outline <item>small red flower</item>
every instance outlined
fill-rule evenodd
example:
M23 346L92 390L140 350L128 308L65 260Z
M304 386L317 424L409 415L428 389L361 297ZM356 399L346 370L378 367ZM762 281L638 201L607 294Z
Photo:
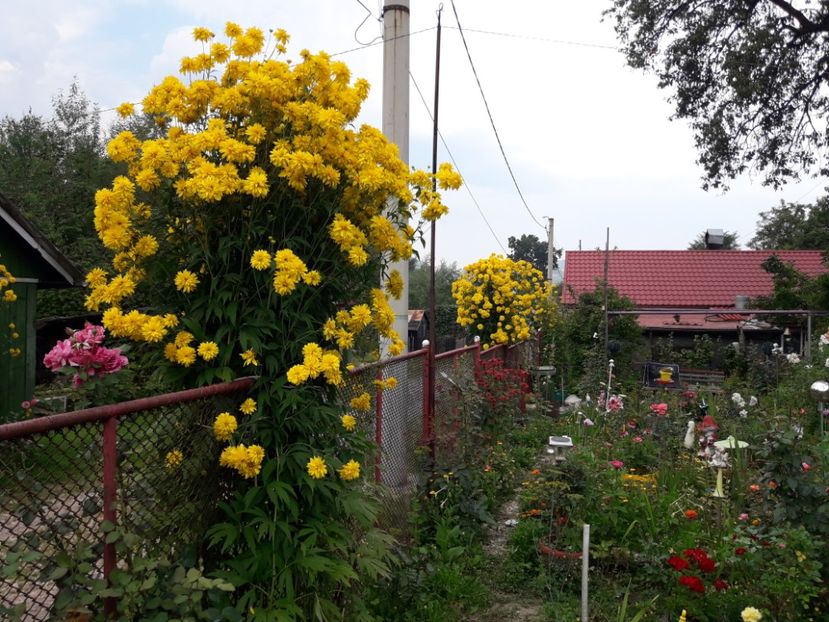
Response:
M690 564L684 559L680 557L676 556L671 556L666 562L676 570L681 572L683 570L689 568Z
M698 565L701 571L707 573L713 572L716 567L716 563L711 559L706 557L706 558L698 560Z
M685 518L689 520L694 520L698 518L698 512L692 509L687 509L684 513Z
M697 577L691 576L683 576L679 578L679 584L686 586L689 590L701 593L704 593L704 585L701 579Z
M726 581L722 579L719 578L714 581L713 587L718 591L727 591L728 587L729 587Z
M737 547L735 550L735 554L738 556L744 556L747 551L747 549L743 547Z

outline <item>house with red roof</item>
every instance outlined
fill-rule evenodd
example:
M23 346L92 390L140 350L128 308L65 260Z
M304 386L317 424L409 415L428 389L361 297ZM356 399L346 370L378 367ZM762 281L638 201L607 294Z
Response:
M778 337L781 331L764 321L762 317L738 313L750 299L772 294L772 276L762 268L762 263L773 254L811 278L827 271L819 251L709 250L611 250L608 254L608 282L611 287L634 302L637 308L649 312L638 316L639 323L650 336L662 334L689 335L705 333L718 334L724 338L736 338L739 332L753 332L757 338ZM605 251L566 251L561 300L566 305L573 305L581 293L595 290L604 277ZM661 309L670 310L665 313L653 313Z

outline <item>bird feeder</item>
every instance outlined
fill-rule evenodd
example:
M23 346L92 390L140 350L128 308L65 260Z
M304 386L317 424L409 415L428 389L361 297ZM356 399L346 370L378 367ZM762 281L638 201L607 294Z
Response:
M547 454L552 455L554 458L557 464L566 460L566 455L573 446L572 438L568 436L550 436L548 440Z

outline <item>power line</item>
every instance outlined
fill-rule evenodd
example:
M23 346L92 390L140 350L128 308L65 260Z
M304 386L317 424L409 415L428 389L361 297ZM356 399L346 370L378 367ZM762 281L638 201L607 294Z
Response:
M367 13L366 17L362 21L355 30L354 35L354 40L362 46L367 46L382 38L382 34L374 38L368 43L363 43L358 39L357 34L369 18L373 17L372 11L360 0L356 0L357 2Z
M335 53L329 54L330 57L333 57L357 51L382 44L386 41L391 41L404 38L409 37L436 29L436 26L425 28L408 34L381 40L357 47L345 50Z
M438 130L438 134L442 143L448 154L455 168L463 180L463 184L470 196L478 212L489 230L492 234L496 242L505 254L508 255L508 253L504 247L484 213L461 172L459 167L440 130ZM431 120L433 120L433 116L428 104L422 92L413 75L409 71L409 75L416 90Z
M471 29L467 28L465 32L484 34L512 38L537 41L558 44L620 51L619 47L609 45L557 39L535 36L476 29ZM460 30L459 27L446 26L446 28Z
M465 37L464 32L460 24L458 14L453 0L451 0L453 10L466 53L468 58L488 115L493 130L500 150L510 175L520 198L526 210L534 222L542 229L547 230L544 226L534 215L528 205L518 184L506 154L495 124L486 98L469 50Z

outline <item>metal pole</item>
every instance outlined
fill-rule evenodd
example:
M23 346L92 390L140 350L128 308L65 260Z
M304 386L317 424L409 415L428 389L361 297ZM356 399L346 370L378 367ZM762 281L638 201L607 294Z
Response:
M435 402L436 363L435 358L437 349L436 328L436 295L435 276L436 254L436 221L432 221L431 226L430 255L430 284L429 307L429 323L428 321L430 347L428 352L429 382L428 406L431 420L434 421ZM433 121L432 168L433 178L433 191L437 191L437 180L436 176L437 168L438 129L439 89L440 68L441 20L442 4L437 13L437 20L434 98Z
M409 113L410 21L409 0L397 0L393 3L386 4L383 9L384 39L383 68L383 96L382 121L383 133L389 141L397 145L401 160L408 164L409 154ZM409 282L408 261L404 260L390 263L389 269L399 271L403 281L403 290L399 300L391 299L390 304L395 314L394 329L403 340L407 348ZM385 342L381 344L383 357L388 356L388 346Z
M381 470L382 462L383 444L382 440L383 432L383 387L378 384L384 381L384 372L382 367L377 370L375 375L375 379L378 383L376 387L375 400L375 440L377 447L377 451L375 461L375 481L380 484L382 480Z
M554 269L554 249L553 245L554 223L554 218L548 218L548 237L547 260L547 280L552 284Z
M102 442L103 456L103 520L114 525L117 520L116 506L117 484L117 419L114 415L104 421ZM103 554L103 577L108 583L111 574L116 566L116 556L115 543L105 543ZM104 611L106 619L115 618L117 602L112 596L104 599ZM104 534L104 539L109 534Z
M609 319L608 296L609 249L609 227L606 228L606 242L604 262L604 303L603 307L604 313L604 361L607 361L609 352Z
M809 311L807 314L807 329L805 349L805 357L807 363L811 363L811 346L812 324L812 315Z

